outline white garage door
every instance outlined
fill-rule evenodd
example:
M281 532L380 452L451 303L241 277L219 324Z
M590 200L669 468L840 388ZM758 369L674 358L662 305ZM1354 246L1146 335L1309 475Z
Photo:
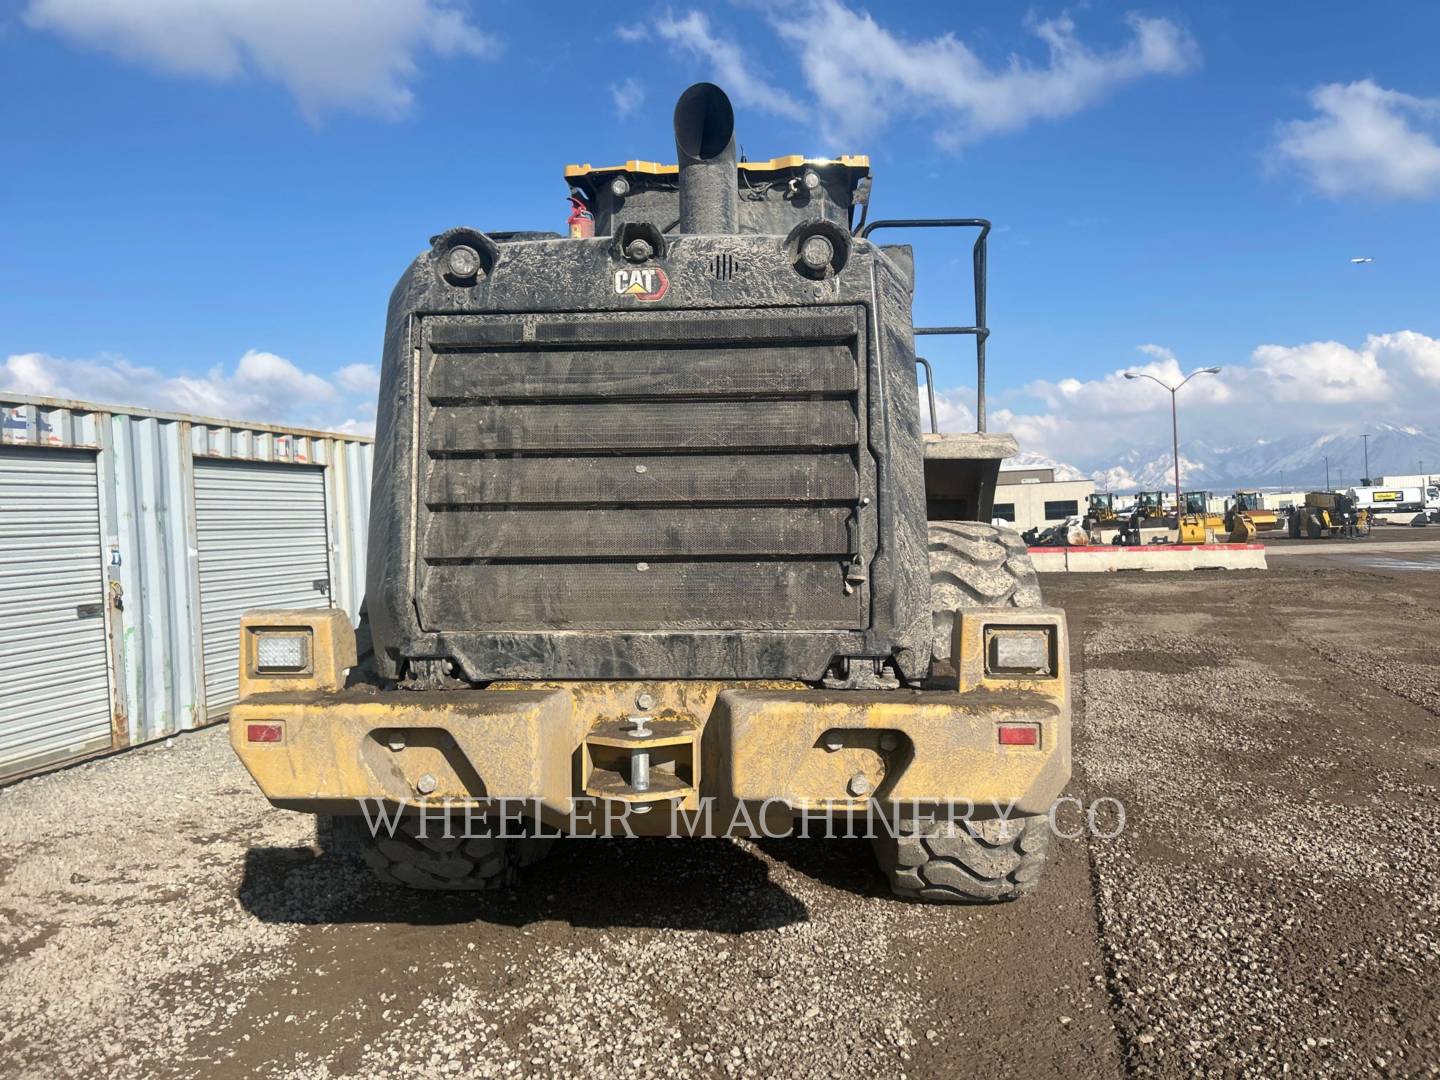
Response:
M241 462L200 460L195 463L196 509L206 710L208 721L220 720L237 698L240 616L253 608L313 608L330 606L329 558L323 468Z
M0 779L112 746L97 475L94 455L83 452L0 447Z

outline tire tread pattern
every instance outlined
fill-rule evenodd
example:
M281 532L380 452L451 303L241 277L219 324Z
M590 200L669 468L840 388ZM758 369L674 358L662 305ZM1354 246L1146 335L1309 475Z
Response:
M416 823L406 819L398 823L393 835L383 831L373 837L363 818L356 816L322 819L319 832L329 842L324 845L330 851L355 851L380 881L422 890L487 891L502 888L514 882L518 869L542 858L553 841L545 838L514 839L485 836L468 837L435 835L421 837L416 830ZM435 833L444 831L441 823L432 820L427 831Z
M901 897L932 902L957 903L985 903L1013 900L1034 890L1044 866L1049 842L1048 820L1044 815L972 822L929 822L920 832L896 837L877 837L874 842L878 859L890 880L892 891Z
M930 521L928 534L933 631L932 657L939 663L950 663L955 610L985 606L1035 607L1042 603L1039 582L1024 541L1012 530L976 522Z

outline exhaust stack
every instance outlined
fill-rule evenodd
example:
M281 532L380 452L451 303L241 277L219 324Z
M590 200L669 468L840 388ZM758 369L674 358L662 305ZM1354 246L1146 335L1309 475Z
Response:
M680 233L734 234L739 230L739 218L736 152L733 108L725 92L712 83L697 83L686 90L679 98L673 115L679 173Z

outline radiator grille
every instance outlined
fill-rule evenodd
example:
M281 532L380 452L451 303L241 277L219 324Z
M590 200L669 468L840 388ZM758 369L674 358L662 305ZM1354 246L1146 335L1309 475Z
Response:
M865 584L851 570L863 533L857 518L866 484L860 465L864 435L863 324L856 308L773 311L429 317L422 322L420 507L417 517L417 596L422 625L428 630L627 630L862 629L868 605Z

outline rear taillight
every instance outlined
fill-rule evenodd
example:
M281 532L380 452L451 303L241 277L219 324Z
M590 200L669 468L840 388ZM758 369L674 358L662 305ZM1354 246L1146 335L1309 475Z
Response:
M275 722L246 724L246 741L250 743L279 743L283 741L284 727L283 723Z
M998 728L998 741L1001 746L1024 746L1035 747L1039 745L1039 726L1034 724L1001 724Z

